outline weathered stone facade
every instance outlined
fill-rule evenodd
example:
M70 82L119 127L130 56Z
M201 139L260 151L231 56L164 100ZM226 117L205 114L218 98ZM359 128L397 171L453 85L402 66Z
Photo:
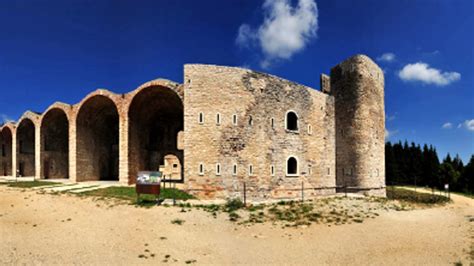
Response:
M244 191L248 199L290 198L311 197L331 194L345 186L354 191L378 195L385 195L384 150L384 114L383 73L368 57L359 55L348 59L331 70L331 76L321 75L321 91L304 86L270 75L239 68L197 64L185 65L183 85L162 79L150 81L127 94L118 94L102 89L92 92L76 105L55 103L41 115L26 111L17 124L9 123L0 128L1 162L0 175L15 174L40 178L68 178L74 182L90 180L116 180L124 184L134 184L138 171L162 170L168 179L182 184L183 188L201 198L243 197Z

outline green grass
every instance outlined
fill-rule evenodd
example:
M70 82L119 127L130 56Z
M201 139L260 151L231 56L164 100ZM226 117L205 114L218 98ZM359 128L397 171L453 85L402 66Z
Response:
M124 187L114 186L110 187L79 193L78 194L82 196L93 196L101 198L113 198L122 200L129 201L134 204L141 206L151 206L156 205L156 195L140 194L140 201L136 203L137 195L134 187ZM172 199L183 200L194 199L195 197L181 190L170 188L162 188L160 194L160 199Z
M418 204L427 205L444 204L450 201L447 197L435 194L416 192L412 190L405 189L396 187L387 187L387 198L390 200L398 200L404 202Z
M40 181L36 180L34 181L25 181L8 183L9 188L10 187L23 188L31 188L45 186L57 185L61 185L60 183L44 181Z

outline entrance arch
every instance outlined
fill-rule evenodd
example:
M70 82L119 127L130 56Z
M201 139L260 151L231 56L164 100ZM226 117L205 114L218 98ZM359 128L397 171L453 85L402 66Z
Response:
M165 167L165 155L172 154L177 157L181 168L183 163L183 150L178 149L178 133L183 130L184 120L183 103L180 97L176 91L170 88L163 86L156 85L141 89L133 98L129 107L129 166L130 182L135 183L136 178L138 171L158 171L161 167ZM183 181L182 171L180 168L178 180Z
M115 102L106 96L100 95L96 95L87 99L79 108L76 120L77 145L76 149L77 155L77 181L96 180L118 180L119 168L119 114Z
M16 136L17 152L16 150L17 158L17 168L19 176L35 176L35 125L33 121L28 118L24 118L20 123L16 131Z
M44 178L69 178L69 122L65 111L59 108L52 108L44 114L41 124L41 156L41 176Z
M3 127L0 132L0 176L12 176L12 138L13 134L12 130L8 127Z

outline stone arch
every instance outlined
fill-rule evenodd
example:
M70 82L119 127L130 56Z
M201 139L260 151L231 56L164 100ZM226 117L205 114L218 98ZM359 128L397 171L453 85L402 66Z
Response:
M17 174L20 176L35 176L36 174L36 145L36 136L37 124L39 119L39 115L28 110L20 119L18 122L16 130L16 154Z
M13 156L13 136L14 132L13 127L5 125L0 128L0 176L13 176L13 166L12 162Z
M119 125L120 121L118 96L106 90L98 90L90 94L78 105L75 119L76 129L76 157L77 181L98 180L119 180Z
M55 103L46 110L41 119L40 128L40 176L43 178L69 178L69 111L72 109L70 105Z
M139 171L155 171L160 170L160 166L164 166L165 156L171 154L175 155L179 160L181 169L179 181L183 182L182 169L184 162L184 157L183 150L179 146L178 136L184 128L184 112L182 96L178 85L169 81L157 80L141 86L132 93L128 108L129 128L129 175L131 184L135 182L136 176Z

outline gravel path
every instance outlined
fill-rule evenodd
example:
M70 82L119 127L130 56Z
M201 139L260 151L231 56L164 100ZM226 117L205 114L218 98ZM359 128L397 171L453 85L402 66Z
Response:
M162 207L148 209L125 205L108 206L105 202L69 195L39 194L35 191L0 186L0 265L19 264L112 264L116 265L173 263L184 264L275 264L388 265L453 265L456 261L468 265L474 262L469 256L474 247L474 200L453 194L454 203L441 207L408 211L380 210L377 218L364 220L364 222L333 226L316 224L303 228L286 228L268 223L246 226L233 224L224 213L214 218L208 213L200 210L180 213L180 208ZM172 224L171 221L178 218L184 221L183 225Z

